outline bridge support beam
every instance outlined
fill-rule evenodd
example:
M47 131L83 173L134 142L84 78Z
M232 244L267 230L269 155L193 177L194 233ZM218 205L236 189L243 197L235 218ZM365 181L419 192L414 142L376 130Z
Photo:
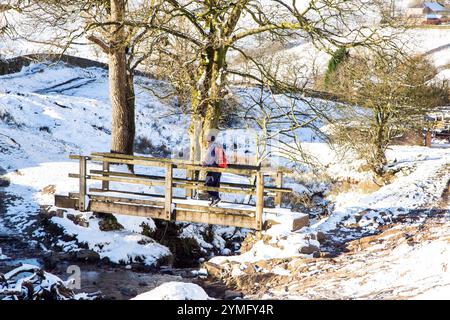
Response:
M87 157L83 156L81 156L79 160L79 200L78 204L79 206L78 210L82 212L86 210L86 205L85 201L86 197L86 189L87 191L86 184L86 173L87 161Z
M171 220L172 208L173 187L172 185L173 169L173 164L171 163L167 163L166 166L165 188L165 200L164 211L166 219L167 220Z

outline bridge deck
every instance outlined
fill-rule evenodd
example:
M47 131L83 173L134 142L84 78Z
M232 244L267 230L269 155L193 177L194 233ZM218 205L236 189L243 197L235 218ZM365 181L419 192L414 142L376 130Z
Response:
M60 195L55 195L55 205L59 207L76 209L82 211L89 211L147 217L169 221L179 221L234 226L261 230L264 222L264 196L274 197L276 206L281 204L281 194L292 191L282 186L282 177L284 170L273 171L272 169L248 166L233 166L229 168L205 168L200 165L171 159L164 159L136 156L127 156L105 153L93 153L90 157L82 156L71 156L72 159L80 159L80 169L78 174L69 174L70 177L79 179L79 191L66 196ZM251 196L255 196L256 205L251 205L222 202L216 207L210 207L206 201L192 199L192 190L197 190L217 191L225 193L241 193ZM255 176L255 185L234 183L224 183L218 188L204 186L204 181L193 178L193 171L216 171L251 176ZM131 164L137 166L146 166L165 167L166 176L159 176L127 173L110 171L110 164ZM164 186L165 194L147 194L121 189L111 189L110 184L115 182L151 186ZM87 161L101 162L104 170L93 170L87 171ZM264 175L275 174L276 186L264 186ZM102 188L87 188L86 179L101 181ZM173 178L173 168L186 170L186 178ZM186 189L186 197L173 196L173 188Z

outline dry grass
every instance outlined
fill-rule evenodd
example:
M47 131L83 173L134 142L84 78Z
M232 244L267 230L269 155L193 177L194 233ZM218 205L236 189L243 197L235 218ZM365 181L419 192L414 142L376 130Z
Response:
M357 181L347 180L345 181L341 181L334 184L329 194L335 196L341 193L354 192L358 193L369 194L377 191L381 188L382 184L374 181Z

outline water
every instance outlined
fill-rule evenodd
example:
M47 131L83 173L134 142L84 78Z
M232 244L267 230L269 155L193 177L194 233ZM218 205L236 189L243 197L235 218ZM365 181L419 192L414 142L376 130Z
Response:
M215 298L223 298L226 287L219 283L212 283L193 275L191 268L160 270L151 272L140 265L134 265L131 270L124 266L100 263L87 263L76 261L67 254L56 254L57 258L53 263L49 263L45 252L37 245L20 236L16 235L2 224L2 215L6 213L6 208L8 195L0 189L0 273L5 273L24 264L35 265L58 276L63 280L75 277L78 281L79 286L73 291L92 293L100 291L106 299L130 299L137 295L151 290L165 282L174 281L193 282L202 286L209 295Z

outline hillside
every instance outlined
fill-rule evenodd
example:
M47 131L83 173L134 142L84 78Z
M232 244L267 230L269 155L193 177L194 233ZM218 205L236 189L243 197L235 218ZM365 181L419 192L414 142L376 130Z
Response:
M352 158L341 159L323 142L310 140L309 135L304 149L315 155L331 180L320 180L309 172L289 177L288 185L294 189L297 197L316 195L310 212L310 225L293 233L286 224L280 223L255 238L252 231L213 226L213 240L205 236L206 225L181 224L179 238L193 238L203 251L200 261L209 260L208 271L229 283L235 284L249 297L291 298L356 297L416 297L423 292L430 295L438 279L443 290L432 292L439 296L445 295L450 284L444 264L449 257L444 245L448 240L448 196L446 192L450 178L450 152L445 148L395 146L388 153L391 182L381 187L374 185L370 174L359 169L359 162ZM19 234L35 243L44 251L76 252L86 247L113 263L120 263L124 266L137 263L152 265L164 264L164 258L172 254L167 246L160 244L143 231L156 229L155 221L148 218L135 218L116 215L117 221L125 228L119 231L100 231L100 219L91 213L83 213L81 218L88 222L88 226L75 222L70 214L77 216L78 212L67 212L60 216L50 216L51 224L62 228L63 234L52 234L42 224L42 213L53 211L53 193L63 194L76 190L76 181L67 177L68 173L76 171L78 163L68 160L68 155L108 149L110 136L110 112L106 72L97 68L82 69L60 65L31 64L20 72L0 77L0 172L4 186L0 190L3 203L0 207L0 229L3 234ZM144 77L137 77L137 137L145 137L153 146L145 150L154 153L173 149L188 142L185 132L189 117L170 113L173 106L161 101L138 85L143 84L157 90L164 84ZM421 256L435 253L443 266L413 270ZM318 273L321 279L334 279L329 287L323 287L319 280L308 284L307 289L297 289L311 276ZM402 236L423 228L428 232L410 238L418 245L403 244ZM408 282L421 277L421 288L406 296ZM267 281L272 289L264 290L249 288L248 283ZM359 281L376 281L383 276L383 286L354 285ZM348 289L336 296L319 293L325 290L335 290L344 285ZM369 260L375 248L386 257L381 260ZM392 276L379 273L379 264L384 264ZM367 261L356 273L354 262ZM388 295L378 293L393 287L397 289ZM354 273L361 278L349 280L348 275ZM9 253L4 251L1 260L6 260ZM323 290L310 295L306 290ZM285 281L294 282L285 290ZM387 245L375 247L374 242ZM404 269L398 269L399 260Z

